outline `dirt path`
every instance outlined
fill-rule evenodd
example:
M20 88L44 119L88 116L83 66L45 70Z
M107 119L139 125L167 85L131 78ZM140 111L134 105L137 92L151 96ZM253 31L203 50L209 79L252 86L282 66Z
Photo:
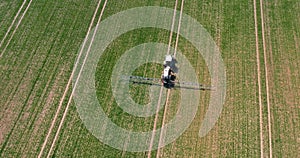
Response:
M157 109L154 122L152 134L149 147L148 152L148 158L151 158L151 156L154 138L155 136L156 126L158 118L161 101L161 98L164 87L162 86L160 90L159 98L158 101L157 106L156 110ZM171 30L170 33L168 47L167 54L169 54L170 53L170 49L171 45L173 32L174 28L176 12L178 1L179 0L176 0L175 3L173 15L172 20ZM160 151L159 147L157 152L159 155L159 149ZM168 101L168 97L167 95L167 99Z
M261 80L260 59L259 51L258 32L257 15L256 4L256 0L253 0L254 10L254 15L255 27L256 45L256 51L257 69L257 73L258 87L259 107L260 129L260 154L261 158L263 158L264 153L263 140L263 119L262 114L263 116L262 109L262 103Z
M271 124L271 116L270 107L269 86L268 71L267 58L266 49L265 34L264 21L263 4L263 0L260 0L260 4L261 20L262 38L263 42L263 46L264 60L265 78L266 90L267 99L267 103L268 121L268 127L269 145L269 157L272 158L272 141Z
M32 0L30 0L30 1L27 6L25 10L19 20L16 26L16 27L12 33L12 34L9 39L6 45L3 50L0 54L0 58L1 58L6 50L12 39L14 35L22 21L30 6L32 2ZM2 45L2 42L5 40L3 38L3 41L2 40L1 43ZM19 11L23 10L22 9L21 7L20 10ZM7 35L4 37L5 39ZM8 35L9 30L7 33ZM23 5L25 3L21 4ZM12 23L11 27L13 25ZM20 6L22 7L24 6ZM0 44L0 46L1 48L1 46Z
M45 139L43 143L42 147L38 156L40 158L42 155L49 138L50 134L51 134L54 127L56 121L60 112L63 102L64 101L71 84L72 80L73 77L77 66L79 62L79 60L83 52L84 46L85 46L87 41L95 19L101 3L101 0L99 0L98 4L95 11L87 33L83 44L79 54L76 62L74 66L74 68L68 81L68 83L61 99L59 103L59 105L54 117L51 123L51 125L49 129ZM61 125L64 120L65 112L66 114L67 110L68 106L67 106L64 113L63 118L60 123ZM48 155L48 157L50 152L51 154L52 147L49 151ZM58 134L60 129L60 127L57 132ZM53 142L55 142L56 138L55 137ZM106 7L104 5L102 10ZM69 99L70 101L72 95L71 95ZM98 18L101 19L101 16ZM69 106L69 103L68 104Z

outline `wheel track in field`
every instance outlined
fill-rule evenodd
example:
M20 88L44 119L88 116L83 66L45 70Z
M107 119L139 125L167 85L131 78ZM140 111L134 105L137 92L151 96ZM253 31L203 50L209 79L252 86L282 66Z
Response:
M181 26L181 22L182 16L184 5L184 0L182 0L181 4L180 15L178 23L178 25L176 39L175 43L174 52L173 56L176 57L177 50L179 38L180 30ZM162 127L164 127L166 118L169 100L170 94L170 89L168 89L167 93L167 97L164 110L163 118L162 123ZM161 146L162 141L163 137L163 131L162 129L160 134L159 141L159 145L157 146ZM160 148L158 148L156 157L159 158L160 156Z
M260 10L261 25L262 37L263 50L264 66L265 79L266 91L267 111L268 119L267 117L268 135L268 139L269 157L271 158L273 157L272 153L272 140L271 121L270 101L269 82L268 67L267 58L265 34L264 19L263 4L263 0L259 0ZM257 15L256 0L254 0L254 12L255 26L256 46L257 60L257 64L258 80L259 92L260 120L260 135L261 145L260 143L261 149L261 157L264 157L263 136L263 116L262 109L263 111L262 98L262 93L261 78L260 61L259 57L260 58L258 38L258 32Z
M25 109L25 108L29 101L29 99L34 90L35 86L36 85L40 75L41 75L41 71L38 71L37 79L36 77L34 80L32 86L29 91L29 93L26 97L25 102L22 106L20 110L20 111L17 116L16 121L14 121L13 125L8 134L7 138L3 144L0 150L1 155L2 154L11 136L17 125L17 124L21 118L22 115ZM15 90L14 91L11 96L12 96L10 100L9 98L7 102L6 102L4 107L5 107L10 103L13 101L14 97L17 93L17 91L21 85L21 84L24 79L26 75L29 70L28 68L30 67L30 63L29 62L26 66L25 72L23 74L20 81L18 83ZM44 68L44 65L47 60L49 53L47 53L46 56L46 61L45 59L42 63L41 69L38 70L40 70ZM37 43L36 48L34 51L34 54L35 54L39 47L39 43L38 45ZM51 19L54 14L54 10L51 14L50 19ZM32 55L30 60L31 60L35 57L33 56L35 55ZM47 30L48 26L44 29ZM0 126L2 129L3 127Z
M29 70L30 65L31 67L30 63L27 63L24 70L25 70L21 76L18 78L20 78L19 83L18 81L15 87L14 87L12 91L11 90L12 95L9 96L4 105L4 107L7 107L8 104L12 102L14 98L13 98L16 94L18 91L19 87L20 87L22 82L26 76L26 72L27 74ZM33 47L37 49L34 49L32 50L33 52L28 59L28 61L31 61L33 59L36 52L41 42L37 42L37 44ZM17 60L15 57L15 61L14 59L13 64L17 65L17 66L15 67L19 67L20 66L20 62L17 62ZM36 41L40 41L41 38L39 36L36 40ZM51 12L51 15L49 17L51 18L53 16L53 12ZM48 29L48 25L47 25L44 30L47 30ZM22 48L28 43L24 42L26 43L22 45ZM7 74L4 73L0 75L0 76L2 75L3 76ZM28 39L27 37L25 41L29 40ZM7 87L5 87L5 90L7 90ZM49 18L49 22L50 20ZM17 64L19 64L18 66ZM6 108L5 110L7 110Z
M26 2L26 0L24 0L18 11L13 20L11 24L5 34L3 38L0 43L0 48L1 48L4 42L4 41L8 35L11 29L19 15L24 6Z
M14 30L13 30L12 34L9 39L3 50L0 55L0 59L2 57L11 41L18 28L22 21L30 6L32 2L32 0L30 0L25 10L19 20ZM1 44L2 44L3 41L4 43L4 38L2 42L1 40ZM9 32L8 30L7 35ZM7 34L5 37L6 39ZM0 46L1 48L1 45Z
M263 121L262 114L263 116L262 109L262 103L261 80L260 60L259 49L258 32L257 15L256 0L253 0L254 12L255 31L256 43L256 53L257 71L258 88L259 102L259 115L260 133L260 157L263 158L264 153L263 140Z
M51 93L54 93L55 89L54 87L57 87L58 81L56 78L62 75L63 71L64 70L60 70L59 68L61 64L60 60L63 55L62 52L64 48L64 47L68 45L68 43L64 43L59 52L60 55L55 62L56 63L55 66L51 72L50 79L48 80L41 96L39 99L40 101L36 104L39 105L45 103L45 105L39 112L39 109L33 111L30 113L34 113L34 117L32 122L29 124L30 129L28 129L31 134L30 135L28 138L26 138L25 142L30 142L30 138L35 136L36 133L37 135L38 130L34 128L36 127L41 127L38 125L41 125L42 121L39 121L45 118L45 109L50 108L49 105L50 107L49 99L52 98ZM75 19L73 24L71 26L73 27L69 29L67 29L67 33L66 35L68 36L71 34L71 30L73 30L78 20L78 17L80 13L78 12ZM64 32L66 32L66 30L62 30L61 32L58 32L59 38L56 37L55 39L61 39L64 35L63 31ZM21 153L29 150L28 146L24 146L21 151L21 148L18 153ZM63 24L62 22L59 28L62 28ZM42 96L48 96L48 99L46 99Z
M12 26L13 26L13 22L10 27L8 31L7 31L5 36L2 40L0 46L1 49L2 45L4 42L6 38L6 35L7 37L9 33ZM30 3L29 4L26 8L21 18L22 19L19 19L18 25L19 23L20 25L21 21L26 13L25 11L27 11L29 7ZM5 48L6 49L1 52L0 53L0 59L4 53L4 51L7 49ZM17 26L14 30L15 33L17 28L18 28ZM16 19L18 18L16 14L16 17L15 16L14 21L15 21L15 17ZM6 44L9 44L11 40L11 38L8 43ZM23 9L19 8L21 9L18 11L18 15L19 13L19 11ZM13 38L11 37L15 34L13 33L14 34L10 37ZM20 6L23 7L25 6ZM6 63L5 66L7 65ZM0 75L1 76L3 73ZM25 1L27 0L23 0ZM25 41L27 41L26 39Z
M93 42L97 32L98 28L100 22L106 6L108 0L105 0L105 1L98 20L92 37L91 40L90 44L88 48L87 53L85 57L79 72L78 77L77 77L73 86L73 89L69 98L68 97L68 102L63 114L62 119L59 124L58 129L56 133L53 141L52 142L50 149L48 153L47 158L49 158L54 147L54 146L59 134L65 119L70 105L76 88L83 69L85 63L91 48ZM71 84L71 82L73 78L74 73L72 73L69 80ZM64 95L66 95L68 91L66 88ZM60 102L62 104L64 100L63 98ZM75 67L73 72L75 72L76 68ZM82 47L82 51L83 49L85 47ZM78 62L79 60L81 58L78 58ZM98 2L100 2L99 5L101 2L101 0ZM77 65L76 66L77 68Z
M162 127L164 127L166 117L167 113L167 108L169 100L170 92L169 88L167 91L167 96L164 110L162 123ZM158 146L160 147L161 144L163 140L162 140L164 135L162 134L165 134L163 130L161 130L159 139L159 143ZM156 158L159 158L160 156L160 148L157 149Z
M128 136L126 140L128 140L124 143L126 143L123 148L123 150L121 156L122 158L126 156L125 155L127 151L126 151L128 144L128 143L130 140L130 136ZM139 95L140 96L136 99L139 101L143 100L144 98ZM144 77L147 73L147 69L144 69L143 74ZM153 75L156 74L157 71L156 66L154 70L153 73L154 71ZM147 111L150 111L150 107L149 106ZM145 117L145 121L147 121L147 117ZM145 57L148 59L149 58L149 56ZM144 47L143 52L145 49ZM147 59L147 64L148 62L148 61ZM130 128L132 128L131 126Z
M269 87L268 69L268 68L266 48L265 36L264 19L263 4L263 0L260 0L260 4L261 20L262 38L263 42L263 46L264 62L265 75L266 93L267 104L268 122L268 130L269 148L269 157L272 158L272 141L271 124L271 117L270 104Z
M69 79L66 87L62 97L59 103L59 105L54 117L51 123L51 125L49 129L38 156L40 158L42 155L47 143L51 133L54 127L55 123L57 119L62 106L64 100L65 100L67 93L69 90L74 74L80 59L87 41L95 19L97 14L102 0L99 0L90 24L89 27L88 31L84 40L84 42L79 53L75 64L73 70ZM76 84L79 78L81 73L79 73L78 77L77 77L75 85L66 107L63 114L62 119L59 124L59 127L57 131L53 141L51 145L50 149L47 155L48 158L50 155L59 133L63 123L69 107ZM101 12L99 19L97 23L96 28L98 28L98 25L102 16L107 0L106 0ZM89 48L90 48L93 41L94 35L92 39L92 40L89 46ZM95 29L94 32L94 34L96 33L97 29ZM82 68L85 62L84 60L82 67L80 68ZM89 53L87 53L86 58L88 54Z
M154 123L152 131L152 135L150 141L148 152L147 158L151 158L152 149L154 140L155 134L158 118L159 112L161 101L162 93L164 88L163 85L161 87L159 96L157 105L156 110L157 108L156 113ZM173 32L174 28L175 18L176 12L178 1L179 0L176 0L175 3L173 15L172 20L171 29L169 39L167 54L169 54L171 45ZM167 99L168 101L168 98ZM158 149L159 151L159 148Z
M14 131L17 126L18 123L21 119L23 115L24 111L25 109L26 111L26 105L30 105L30 99L32 95L36 89L36 85L37 85L40 78L42 74L42 68L43 70L47 62L48 57L49 59L50 53L52 48L50 48L50 49L46 55L46 57L42 64L41 68L39 69L37 77L36 77L32 86L30 89L29 93L26 98L25 102L22 107L13 126L13 127L8 135L8 137L5 142L1 149L1 153L0 151L1 154L4 150L10 138ZM31 129L26 129L22 132L21 136L22 138L22 136L26 130L30 130ZM36 111L34 110L38 107L36 107L32 110ZM30 116L29 119L30 120L32 116ZM36 115L35 113L34 115Z

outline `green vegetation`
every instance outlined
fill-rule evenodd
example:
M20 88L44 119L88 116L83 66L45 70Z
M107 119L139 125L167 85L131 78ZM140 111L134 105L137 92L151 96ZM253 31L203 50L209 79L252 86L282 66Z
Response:
M3 55L0 60L0 157L37 157L40 151L72 71L78 52L86 34L98 1L33 1L29 9L4 53L4 46L0 46L0 51ZM209 134L202 139L197 135L208 105L210 97L210 91L201 91L200 103L196 117L186 132L175 141L161 149L160 153L161 157L260 157L260 142L258 88L256 60L256 43L253 5L253 1L213 1L191 0L184 3L184 12L199 21L211 35L220 49L226 66L227 84L226 102L218 122ZM286 2L282 0L278 2L263 2L264 20L270 95L273 157L295 157L299 156L300 132L300 93L299 89L300 31L299 27L300 21L299 4L297 0ZM153 129L154 116L143 118L133 116L123 111L117 104L112 96L110 81L113 66L125 51L140 44L150 42L158 42L168 44L169 38L169 31L153 28L144 28L130 31L122 35L112 42L105 51L97 65L96 80L97 96L99 101L104 103L102 107L111 120L121 127L135 131L149 131ZM135 153L117 150L102 143L87 130L81 120L73 102L69 110L51 156L56 157L147 157L148 152ZM267 97L263 49L260 5L257 1L257 11L259 38L259 46L262 76L264 153L267 155L270 149L268 142ZM209 73L204 60L198 53L194 46L185 39L180 36L178 47L191 63L195 69L201 83L210 84ZM175 2L161 0L147 1L133 0L129 1L121 0L109 0L105 9L102 19L126 9L142 6L159 6L173 8ZM0 2L0 40L2 40L15 15L23 2L5 0ZM144 104L149 103L148 85L142 85L130 84L130 94L137 103ZM137 75L158 78L161 72L161 64L147 63L135 70L133 75ZM171 93L166 118L167 123L176 113L181 92L175 88ZM68 100L65 99L57 121L44 150L43 157L47 156ZM157 127L161 127L164 110L160 110L158 120ZM104 2L102 2L95 21L94 27L99 16ZM175 45L176 34L174 32L171 46ZM156 156L157 151L152 151L152 157ZM180 0L176 9L180 10ZM21 14L28 5L27 1ZM67 93L67 99L71 92L71 89ZM12 31L17 26L13 24ZM4 43L8 42L7 38Z

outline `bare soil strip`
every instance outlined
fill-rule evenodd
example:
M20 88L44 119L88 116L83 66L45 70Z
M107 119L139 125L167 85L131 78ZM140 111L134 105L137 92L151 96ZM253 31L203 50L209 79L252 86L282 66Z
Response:
M12 28L12 27L14 24L20 13L24 6L26 2L26 0L24 0L22 4L14 18L12 22L4 36L0 43L0 49L2 45L3 45L4 41L8 35L10 31Z
M43 144L39 154L38 157L40 158L42 155L48 140L51 133L54 127L54 125L56 121L62 106L62 104L65 98L71 84L73 76L75 72L77 66L79 62L79 60L83 52L84 46L85 46L87 41L95 19L101 3L101 0L99 0L98 4L95 11L87 33L83 44L77 59L76 64L75 62L74 68L72 72L65 90L63 95L60 101L59 105L52 122L51 121L51 125L49 129L46 137Z
M156 127L157 122L159 113L159 109L161 102L161 96L164 88L162 85L160 92L158 101L156 114L154 122L154 125L151 138L149 147L148 152L148 158L151 158L151 153L154 139L155 135ZM170 33L168 47L167 54L169 54L171 45L173 32L174 28L175 18L176 12L178 1L179 0L176 0L175 3L173 15L172 20L171 30ZM158 152L156 153L159 153L159 149L158 147Z
M182 15L183 11L184 4L184 0L182 0L180 12L180 15L178 25L176 39L175 45L174 52L173 56L176 57L177 48L178 46L179 36L181 24ZM164 127L168 106L169 99L170 93L170 89L168 89L166 102L165 105L163 117L162 123L162 127ZM159 146L161 146L163 134L163 129L160 134L159 142ZM156 157L159 158L160 154L160 148L158 148Z
M269 89L268 72L267 59L266 50L265 33L264 35L265 30L264 25L264 21L263 4L263 0L260 0L260 4L261 18L261 20L262 35L263 45L264 60L265 76L266 91L267 99L267 103L268 121L268 126L269 144L269 157L272 158L272 138L271 127L270 104Z
M256 4L256 0L253 0L254 10L254 15L255 27L256 45L256 51L257 69L257 73L258 87L259 99L259 106L260 128L260 148L261 158L265 157L263 155L264 148L263 145L263 121L262 114L263 116L262 109L262 103L261 80L260 59L259 51L258 32L257 15Z
M6 45L0 55L0 59L1 58L6 50L12 39L14 35L22 21L30 6L32 2L32 0L30 0L30 1L27 6L21 17L18 22L16 26L16 27L12 33L12 34L9 39Z

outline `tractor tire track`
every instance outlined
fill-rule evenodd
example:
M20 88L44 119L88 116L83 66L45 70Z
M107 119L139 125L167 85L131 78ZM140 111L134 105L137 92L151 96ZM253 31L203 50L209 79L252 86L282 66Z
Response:
M256 43L256 53L257 71L258 89L259 111L259 115L260 133L260 157L263 158L264 156L263 136L263 116L262 109L263 111L262 102L262 93L261 78L260 61L259 45L258 32L257 15L256 0L253 0L254 12L255 31Z
M33 81L32 87L30 88L29 93L26 97L22 106L19 113L18 114L15 121L14 122L10 131L7 135L7 137L0 150L0 153L3 153L14 131L17 126L18 123L22 116L25 109L26 105L28 105L29 99L33 92L40 77L42 72L41 70L43 69L49 55L49 51L46 55L46 59L42 62L42 65L38 72L38 74L36 78ZM28 63L25 70L26 70L23 74L21 79L18 83L16 88L12 95L11 99L8 99L8 100L5 105L5 107L14 100L14 97L17 93L17 91L21 85L22 82L26 76L26 75L29 71L30 63ZM37 43L36 48L34 51L34 54L36 54L36 52L38 49L40 45L38 44ZM52 11L50 16L49 21L50 21L54 14L54 11ZM33 54L31 57L31 59L35 58ZM0 126L1 131L5 126L4 127ZM47 30L49 25L46 25L48 26L44 29ZM5 110L7 110L6 108Z
M17 125L23 114L25 110L26 106L27 105L31 102L30 98L34 92L38 84L38 82L40 78L42 75L43 70L47 62L48 57L49 58L51 50L53 47L53 45L52 45L46 56L45 60L43 62L41 67L38 72L38 74L34 81L33 85L30 90L29 94L27 96L24 104L23 105L21 110L18 115L17 119L14 124L13 127L8 135L8 138L7 138L5 143L4 144L1 149L1 153L0 151L1 154L2 152L5 148L16 127L17 127ZM21 134L21 138L23 136L25 131L28 130L29 129L24 129L26 130ZM29 117L28 119L30 119Z
M45 119L46 109L50 107L50 103L49 99L52 99L56 89L57 89L57 85L59 80L57 77L61 76L63 72L60 68L62 64L60 61L63 55L63 52L64 48L69 44L64 42L63 47L61 47L59 51L60 57L55 60L55 63L52 71L51 72L50 70L51 74L45 86L41 96L38 101L37 105L40 105L45 104L45 105L42 109L38 109L31 112L31 113L35 113L34 114L33 120L31 115L30 120L32 120L31 122L27 129L29 134L30 132L30 136L24 141L29 143L21 149L20 149L18 153L23 153L30 150L28 147L31 142L32 144L32 142L31 138L37 135L39 129L36 127L41 127L42 123L41 119L42 120ZM72 24L72 28L68 29L61 30L58 34L59 38L54 38L57 39L62 39L64 35L65 31L67 33L66 35L70 36L71 34L71 30L73 30L75 26L78 21L79 13L80 15L81 9L76 15L74 22ZM63 23L61 23L59 28L63 28ZM57 40L56 43L53 44L57 44ZM36 145L37 147L40 145Z
M272 158L272 141L271 124L271 119L270 104L269 87L268 70L267 60L266 47L265 35L264 20L263 4L263 0L260 0L260 4L261 20L262 38L263 46L264 62L265 76L266 92L267 106L268 120L268 124L269 148L269 157Z
M99 0L98 4L97 5L96 9L92 18L92 20L89 26L89 28L83 43L82 47L78 56L76 62L74 66L74 68L69 79L65 90L61 99L59 103L59 105L52 122L42 146L42 147L38 156L40 158L42 155L49 138L52 131L54 127L54 125L57 119L62 106L63 102L64 101L70 86L77 66L79 62L81 56L83 52L84 47L86 44L89 35L93 25L100 6L102 0ZM65 110L64 116L66 115L65 113L67 112L68 106L67 106ZM63 118L60 123L61 124L64 120L65 117L63 117ZM49 157L49 153L51 153L52 148L51 148L48 154ZM56 138L55 137L53 142L55 142ZM72 95L71 95L69 99L70 101ZM57 132L58 133L60 129L60 127ZM105 8L105 5L102 7ZM101 16L98 18L101 19ZM78 77L80 77L79 75ZM96 33L96 30L95 31ZM92 44L92 41L91 42ZM68 104L69 106L69 103Z
M97 32L99 25L100 22L102 17L108 0L105 0L104 4L99 17L94 31L92 36L91 41L88 48L87 53L85 57L79 72L78 76L75 81L73 88L73 89L69 98L68 97L68 102L63 114L62 119L59 124L58 129L56 133L53 142L52 140L52 144L48 153L47 158L49 158L54 147L55 143L57 139L65 119L70 105L76 88L80 77L84 66L87 58L89 54L91 47ZM77 66L76 65L72 74L69 79L70 82L68 83L71 83L74 74ZM68 90L67 88L65 92L64 94L67 94ZM62 98L61 103L63 103L64 98L63 100ZM82 51L83 49L85 47L82 47ZM101 0L100 0L100 4L101 2ZM80 59L79 57L78 59Z
M180 30L181 26L181 22L182 16L184 5L184 0L182 0L181 6L179 19L178 24L176 39L175 45L174 52L173 56L176 57L177 50L179 38ZM170 94L170 89L168 89L166 102L165 105L163 117L162 123L162 127L164 127L167 113L168 106ZM163 130L162 129L160 134L159 141L159 145L160 147L163 140L162 139L164 132L163 134ZM160 148L158 148L156 157L159 158L160 156Z
M176 57L177 49L178 45L179 37L181 26L181 22L182 16L184 5L184 0L182 0L180 12L180 14L178 26L176 40L175 46L174 50L175 48L174 52L175 51L173 55L175 57Z
M170 93L170 89L168 89L167 94L167 96L164 110L162 123L162 127L164 127L166 116L167 112L167 108L169 100ZM160 147L163 140L162 137L163 139L163 137L166 133L165 134L164 130L161 130L159 140L159 144L158 146ZM157 151L156 158L159 158L160 156L160 148L158 148Z
M22 90L22 81L25 81L25 79L30 71L30 66L31 68L32 64L31 62L27 62L23 69L24 71L20 73L20 74L18 77L12 76L16 78L21 78L13 85L17 85L16 86L10 87L7 84L4 90L5 91L9 91L8 95L9 94L10 94L4 101L4 104L2 109L0 110L3 110L2 115L0 115L1 118L5 117L5 113L13 108L15 106L9 106L9 104L16 104L13 102L16 98L14 97L18 96L18 94L20 87ZM27 54L27 56L29 56L27 61L32 61L37 52L37 50L40 46L41 42L40 41L41 37L43 37L45 33L49 26L50 25L46 25L43 32L43 35L38 37L36 40L37 41L33 47L34 49L33 49L31 54ZM20 60L17 59L15 56L14 61L7 63L13 63L16 67L20 67L21 64ZM8 76L12 73L9 71L6 73L4 73L0 75L0 76L4 76L6 75ZM49 21L50 21L53 15L53 12L49 13ZM27 42L24 42L24 43L21 48L24 49L26 48L24 48L27 44ZM28 39L30 35L25 35L28 37L23 41L28 41L27 39ZM3 126L0 126L1 131L3 128L4 124L2 124ZM0 121L0 125L2 121L5 121L5 119L4 119ZM11 120L12 118L12 116L8 116L10 117ZM47 6L45 5L44 5L43 8ZM40 16L36 17L39 18ZM31 29L35 29L35 26L34 28ZM4 80L3 77L2 80Z
M4 46L4 50L1 52L0 57L1 58L5 52L13 37L22 21L30 6L32 2L32 0L30 0L26 8L18 22L16 26L16 27L12 33L12 34L9 39L5 47Z
M172 39L174 27L175 22L176 12L178 1L179 0L176 0L175 3L173 15L172 20L171 30L169 38L169 42L168 47L167 54L170 54L170 51Z
M160 90L160 94L158 100L157 108L154 122L153 129L151 138L148 152L148 158L151 158L151 153L154 139L155 135L156 128L159 112L161 99L162 93L164 89L163 85Z
M161 98L162 94L164 88L162 84L162 88L161 86L158 102L157 105L157 109L156 113L153 127L152 131L152 135L150 141L148 152L148 158L151 158L151 153L153 145L153 143L155 135L156 128L159 112L161 102ZM170 50L172 39L173 33L175 21L176 12L178 1L179 0L176 0L175 3L173 15L172 20L171 29L169 39L167 54L171 53L170 52ZM159 148L158 149L159 151Z
M1 48L4 42L4 41L8 35L14 24L18 17L26 2L26 0L24 0L22 4L14 18L11 24L5 34L3 38L0 43L0 48Z

